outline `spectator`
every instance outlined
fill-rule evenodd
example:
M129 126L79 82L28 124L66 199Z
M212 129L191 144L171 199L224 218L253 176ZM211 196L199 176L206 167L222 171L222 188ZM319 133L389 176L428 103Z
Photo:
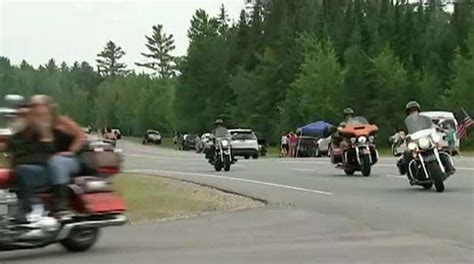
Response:
M281 139L281 149L280 153L281 157L287 157L288 155L289 146L288 143L288 135L284 133L283 132Z
M289 156L292 157L296 157L296 153L297 143L298 139L295 133L294 132L290 132L289 137Z

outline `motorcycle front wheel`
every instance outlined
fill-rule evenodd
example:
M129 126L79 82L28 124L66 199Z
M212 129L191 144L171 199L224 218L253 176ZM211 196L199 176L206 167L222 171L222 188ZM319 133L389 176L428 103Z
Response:
M430 175L433 180L435 186L436 192L444 192L445 188L444 183L444 174L441 169L438 163L436 162L432 162L426 164L427 169L430 174Z
M362 175L366 177L370 175L371 171L371 168L370 159L368 155L364 155L361 160L361 169Z
M60 240L60 244L67 250L71 252L82 252L87 250L93 246L97 242L99 235L99 229L95 228L88 228L86 229L73 229L67 238L61 241Z
M229 171L231 166L231 161L229 156L226 156L224 159L224 171Z

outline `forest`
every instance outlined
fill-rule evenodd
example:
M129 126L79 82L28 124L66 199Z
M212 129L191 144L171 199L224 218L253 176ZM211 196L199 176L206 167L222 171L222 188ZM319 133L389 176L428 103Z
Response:
M417 2L397 0L254 0L241 12L239 17L231 20L224 6L216 7L216 15L197 10L191 19L188 31L189 45L185 56L173 56L174 38L161 24L151 25L150 34L144 37L143 58L135 67L146 69L146 73L138 73L120 61L127 53L113 40L106 43L94 62L79 62L69 65L51 60L35 68L26 61L13 66L7 57L0 57L0 96L10 93L29 95L41 93L52 95L61 107L61 111L84 125L119 127L126 135L140 135L147 129L157 129L169 135L175 131L201 133L211 129L216 118L223 118L229 127L249 127L261 133L275 144L282 132L288 132L305 123L321 120L338 123L342 120L342 109L350 107L380 127L379 142L385 142L389 134L402 125L405 103L410 100L418 100L424 110L442 109L460 113L462 108L471 113L474 109L474 3L469 0L446 1L434 0ZM474 147L472 136L467 143Z

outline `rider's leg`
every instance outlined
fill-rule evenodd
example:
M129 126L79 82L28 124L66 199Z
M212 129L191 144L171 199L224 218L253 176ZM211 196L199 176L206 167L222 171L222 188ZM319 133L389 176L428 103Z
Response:
M55 197L55 211L64 211L69 210L69 196L68 198L69 191L67 185L70 183L71 175L79 173L80 167L79 160L75 157L68 157L59 155L55 155L49 159L48 164L48 168L51 175L51 179L53 186L53 190Z
M46 186L50 183L47 175L45 167L38 165L19 165L14 168L15 174L15 181L18 188L17 193L19 200L21 204L20 211L17 219L21 222L26 222L26 215L32 211L33 204L40 203L36 198L34 194L34 189Z

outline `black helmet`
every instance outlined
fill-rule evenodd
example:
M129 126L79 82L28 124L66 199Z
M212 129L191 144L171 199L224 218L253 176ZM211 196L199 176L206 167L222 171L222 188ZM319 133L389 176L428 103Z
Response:
M344 116L349 115L354 115L354 112L352 108L345 108L343 111Z
M222 119L219 119L215 120L215 125L223 125L224 123Z
M419 113L421 111L421 107L419 103L416 101L411 101L407 103L405 107L406 114L408 115L411 109L417 109Z

